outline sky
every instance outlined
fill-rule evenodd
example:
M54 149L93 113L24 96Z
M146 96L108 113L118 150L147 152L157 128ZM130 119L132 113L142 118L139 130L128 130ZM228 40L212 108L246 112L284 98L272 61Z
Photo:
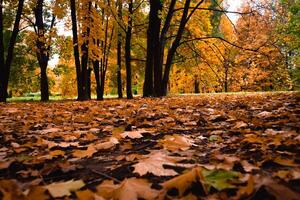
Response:
M243 0L226 0L226 4L230 7L228 7L228 11L238 11L241 6L242 6ZM230 18L233 23L235 23L237 20L239 16L238 14L232 14L229 13L227 14L229 18Z
M228 6L228 11L238 11L238 10L241 6L243 2L243 0L225 0L225 2ZM57 26L58 26L58 30L59 34L71 35L71 31L65 31L64 28L64 24L62 23L58 23ZM56 53L50 61L49 60L49 65L50 67L54 67L58 62L59 58L57 54ZM228 13L227 15L231 20L234 24L236 22L239 16L240 15Z

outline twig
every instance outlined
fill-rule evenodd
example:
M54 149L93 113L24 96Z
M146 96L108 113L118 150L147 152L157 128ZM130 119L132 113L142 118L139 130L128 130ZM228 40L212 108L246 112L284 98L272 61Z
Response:
M115 182L120 183L121 183L121 181L117 179L102 172L92 169L91 170L91 171L97 174L105 177L115 181Z

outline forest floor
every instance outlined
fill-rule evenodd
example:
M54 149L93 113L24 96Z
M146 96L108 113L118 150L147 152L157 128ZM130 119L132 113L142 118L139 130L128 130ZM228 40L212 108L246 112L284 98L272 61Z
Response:
M134 200L139 199L210 199L300 199L300 94L295 92L278 93L228 94L155 98L137 98L133 100L120 100L90 101L83 102L67 101L44 103L37 102L0 104L0 199L10 200L27 199L25 200L64 199L97 200L110 199Z

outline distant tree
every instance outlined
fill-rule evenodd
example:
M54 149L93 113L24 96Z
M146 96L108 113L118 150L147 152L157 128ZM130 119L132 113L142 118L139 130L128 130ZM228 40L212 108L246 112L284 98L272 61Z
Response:
M19 34L19 26L23 9L24 4L24 0L19 0L15 16L16 16L14 21L13 28L11 33L7 50L4 47L4 30L9 27L4 27L4 16L3 12L5 12L4 5L4 1L0 0L0 102L6 102L9 77L11 68L11 66L13 59L14 48L16 43L18 32ZM13 9L11 8L5 8L8 9ZM6 56L5 54L6 51Z

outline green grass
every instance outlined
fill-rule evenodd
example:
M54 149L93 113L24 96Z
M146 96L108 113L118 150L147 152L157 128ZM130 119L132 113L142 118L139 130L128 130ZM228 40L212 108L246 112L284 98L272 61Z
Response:
M180 94L170 94L167 96L196 96L213 95L228 94L228 95L232 94L247 95L251 94L276 93L281 93L294 92L298 92L296 91L273 91L263 92L257 91L259 92L230 92L224 93L226 92L214 93L200 93L196 94L192 93ZM33 96L25 96L8 98L7 101L10 102L23 102L40 101L40 97L39 95L35 95ZM70 100L76 100L76 97L71 97L65 98L61 96L57 95L53 96L50 96L50 101ZM104 99L111 99L118 98L118 95L114 94L109 94L104 96ZM96 99L96 95L92 95L92 99ZM140 97L143 95L134 95L134 97ZM126 98L126 96L123 97Z
M34 101L40 101L40 96L22 96L20 97L16 97L8 98L7 101L10 102L19 102ZM62 100L65 99L60 96L51 96L49 97L50 101L53 101Z

